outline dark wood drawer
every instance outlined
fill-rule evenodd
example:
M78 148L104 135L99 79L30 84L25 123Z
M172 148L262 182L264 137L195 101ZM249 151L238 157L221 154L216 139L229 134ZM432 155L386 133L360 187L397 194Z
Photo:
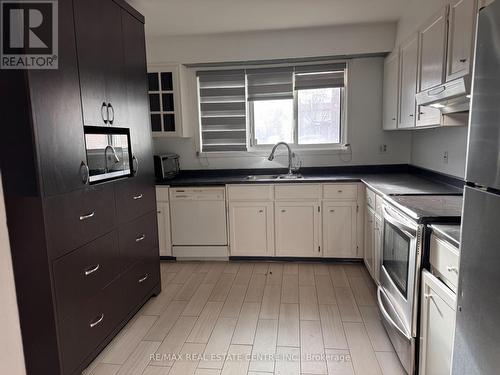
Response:
M60 325L59 335L60 339L60 349L62 354L63 374L72 374L75 370L92 352L113 330L119 323L123 316L123 311L126 307L124 304L123 294L124 294L121 282L114 282L107 287L92 299L81 305L77 314L63 320Z
M45 215L47 230L47 239L49 247L49 252L52 259L59 257L112 230L115 225L115 217L114 190L111 184L106 184L78 191L63 195L52 197L46 200Z
M81 307L87 300L96 295L114 279L116 278L120 271L120 265L118 242L118 235L117 231L113 231L70 253L56 260L53 265L53 270L58 312L60 319L63 319L70 315L76 314Z
M159 259L151 259L139 261L128 271L122 276L124 280L123 283L123 288L126 292L125 299L126 306L128 307L129 311L136 307L138 303L145 299L147 295L151 293L152 289L160 282Z
M156 209L155 186L148 180L135 178L119 181L116 185L116 207L119 223L124 223L134 219Z
M159 253L158 246L157 221L157 215L156 211L154 211L128 223L122 225L119 230L120 255L122 263L122 268L125 269L129 267L140 259L149 258L157 258Z

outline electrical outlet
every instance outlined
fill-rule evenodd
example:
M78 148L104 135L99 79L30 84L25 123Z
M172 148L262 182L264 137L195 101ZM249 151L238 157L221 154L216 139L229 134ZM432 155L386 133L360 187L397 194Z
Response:
M387 151L387 145L385 144L383 144L379 146L379 153L386 153Z
M449 158L449 156L448 151L444 151L443 156L443 163L448 164Z

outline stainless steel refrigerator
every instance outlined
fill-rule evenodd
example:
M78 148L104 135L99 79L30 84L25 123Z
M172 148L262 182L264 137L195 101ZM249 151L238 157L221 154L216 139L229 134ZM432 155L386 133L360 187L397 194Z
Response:
M500 374L500 0L496 1L482 9L479 14L475 64L474 68L466 174L467 187L465 188L461 238L460 275L452 371L453 375Z

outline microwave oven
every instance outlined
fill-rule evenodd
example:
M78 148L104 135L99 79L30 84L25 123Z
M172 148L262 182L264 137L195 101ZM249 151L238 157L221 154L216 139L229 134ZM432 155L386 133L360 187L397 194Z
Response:
M155 174L157 179L160 180L170 179L174 177L178 174L179 170L179 155L172 153L168 153L160 155L155 155L154 158Z
M130 132L128 128L89 126L85 126L84 131L88 172L88 182L91 184L132 176L132 157L130 137Z

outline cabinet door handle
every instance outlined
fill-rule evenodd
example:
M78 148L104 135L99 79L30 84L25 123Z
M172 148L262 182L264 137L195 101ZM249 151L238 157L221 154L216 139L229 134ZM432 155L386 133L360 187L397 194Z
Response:
M433 300L434 298L432 294L424 294L424 298L427 299Z
M336 211L334 209L330 209L329 211L330 213L334 213Z
M393 116L392 121L396 121L396 117L395 119Z
M132 157L132 175L135 176L138 174L139 167L139 163L137 158L134 154Z
M91 268L85 270L84 273L85 276L88 276L92 274L97 271L100 267L100 264L97 264L97 265Z
M140 278L138 281L138 283L141 283L147 280L149 276L150 275L146 273L144 277Z
M143 234L142 235L136 238L135 241L135 242L139 242L143 241L146 237L146 236L147 235Z
M448 272L453 272L457 274L458 274L458 268L453 266L447 266L446 268Z
M109 120L109 115L108 108L105 102L103 102L101 108L101 117L105 125L106 124L107 124Z
M414 115L413 114L409 114L409 117L414 117Z
M83 161L82 160L80 167L80 171L82 182L84 185L89 184L90 174L89 168L87 164Z
M89 325L91 329L92 328L96 326L102 322L104 318L104 313L100 313L102 314L93 322L92 321Z
M93 217L94 217L95 213L95 211L91 211L93 212L83 215L80 216L79 219L81 221L87 220Z
M143 194L141 194L133 196L133 200L139 200L143 198Z
M283 209L282 208L281 212L284 213L287 211Z
M460 59L459 60L460 63L464 63L468 60L464 58Z
M261 210L260 208L259 213L263 213L264 212L262 208Z
M108 120L109 124L113 124L115 115L113 105L112 107L111 103L109 103L107 104ZM111 117L110 119L109 113L111 113Z

